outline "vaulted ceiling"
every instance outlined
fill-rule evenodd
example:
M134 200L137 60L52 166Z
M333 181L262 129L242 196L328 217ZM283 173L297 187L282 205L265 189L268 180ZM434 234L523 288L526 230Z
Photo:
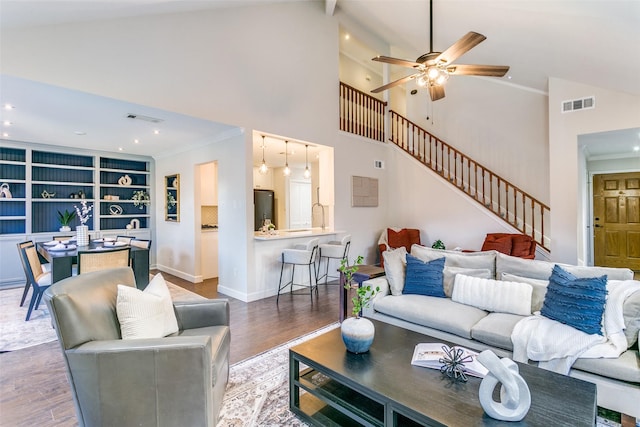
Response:
M436 51L445 49L470 30L485 34L488 39L460 58L457 63L510 65L509 78L503 78L504 83L546 93L548 77L555 77L640 96L640 0L433 0L433 46ZM392 50L377 53L403 57L413 60L429 50L429 2L422 0L326 0L324 7L340 19L343 27L365 28L371 49L349 53L364 63L370 63L371 53L387 42ZM224 7L242 7L277 2L273 0L208 0L200 1L132 0L112 1L0 0L0 25L6 29L136 16L191 11ZM193 139L200 140L210 132L221 131L204 123L192 122L177 132L204 127ZM37 139L37 135L29 135L29 140L57 143L46 139ZM144 107L138 106L137 114L144 114ZM154 154L142 147L140 153ZM3 89L6 93L6 79L2 80ZM116 100L104 100L106 106ZM129 122L130 125L140 126L139 122ZM147 111L152 116L161 112ZM164 126L174 121L172 116ZM69 115L79 112L70 110ZM113 139L122 137L114 134Z

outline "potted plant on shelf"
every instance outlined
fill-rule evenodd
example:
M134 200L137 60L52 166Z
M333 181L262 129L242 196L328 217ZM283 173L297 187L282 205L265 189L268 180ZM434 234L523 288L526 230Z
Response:
M146 209L144 208L150 204L150 199L149 195L146 191L142 190L138 190L133 193L131 200L133 201L133 205L137 207L141 210Z
M444 250L446 249L445 244L441 241L443 240L438 239L432 244L432 248L435 249L440 249Z
M372 322L365 318L360 316L361 310L368 305L371 300L380 290L378 285L374 290L371 285L360 286L358 283L353 283L353 276L358 270L364 259L362 256L358 256L354 261L352 265L348 265L348 261L346 258L341 260L339 271L344 275L344 288L349 291L355 293L351 300L353 304L353 308L352 312L354 317L349 317L342 322L341 328L342 338L347 350L353 353L363 353L368 351L373 341L375 332L375 328Z
M67 232L71 230L70 225L71 221L76 217L76 212L72 211L65 210L64 213L57 211L58 215L58 219L61 226L59 230L61 232Z

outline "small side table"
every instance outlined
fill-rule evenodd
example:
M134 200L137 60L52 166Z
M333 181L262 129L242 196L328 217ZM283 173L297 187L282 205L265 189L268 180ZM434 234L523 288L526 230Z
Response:
M377 265L360 265L358 271L352 276L354 280L360 287L364 281L385 275L384 268ZM348 305L347 303L348 299L348 290L344 288L345 280L344 275L341 271L340 276L340 284L342 291L340 294L340 308L341 306L339 321L342 322L347 317Z

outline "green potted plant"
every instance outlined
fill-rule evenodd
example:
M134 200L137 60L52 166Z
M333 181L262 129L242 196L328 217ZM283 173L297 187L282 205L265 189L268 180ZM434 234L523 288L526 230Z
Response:
M76 217L76 212L72 211L65 210L63 214L63 212L57 211L58 215L58 220L61 226L59 230L59 231L63 232L67 232L71 230L70 225L71 221Z
M435 249L442 249L442 250L446 249L446 248L443 242L441 242L443 241L438 239L432 244L432 248Z
M342 259L339 269L344 278L344 288L349 291L356 293L351 299L353 306L352 312L353 316L346 319L342 322L341 328L342 338L347 350L353 353L363 353L368 351L373 341L375 332L375 328L372 322L365 318L360 316L361 310L368 305L371 300L380 290L378 286L374 289L371 285L366 285L362 286L357 283L353 283L353 276L358 270L364 259L362 256L358 256L354 261L352 265L348 265L348 259Z

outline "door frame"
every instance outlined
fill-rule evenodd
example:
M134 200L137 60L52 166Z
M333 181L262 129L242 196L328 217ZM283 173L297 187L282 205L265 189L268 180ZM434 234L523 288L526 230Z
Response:
M585 233L587 237L585 241L588 247L587 249L588 259L586 265L590 266L594 266L595 254L594 218L594 205L593 207L594 190L593 185L594 175L618 174L629 173L640 173L640 171L636 169L622 169L618 170L613 170L591 171L588 172L588 178L586 183L587 187L587 192L589 196L587 206L588 206L587 219L585 226Z

